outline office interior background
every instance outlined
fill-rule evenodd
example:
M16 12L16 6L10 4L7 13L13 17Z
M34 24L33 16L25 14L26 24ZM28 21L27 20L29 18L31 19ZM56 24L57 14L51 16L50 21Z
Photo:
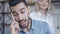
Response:
M9 0L0 0L0 34L5 34L10 32L7 32L11 29L9 29L9 25L10 25L12 21L11 12L9 11L11 11L9 6L9 2L8 4ZM50 13L52 16L52 23L48 23L51 24L53 25L53 28L54 34L60 34L60 0L51 0L51 7L52 11L50 11ZM26 0L27 2L30 6L30 10L31 12L35 11L35 4L37 0ZM8 31L5 30L8 29Z

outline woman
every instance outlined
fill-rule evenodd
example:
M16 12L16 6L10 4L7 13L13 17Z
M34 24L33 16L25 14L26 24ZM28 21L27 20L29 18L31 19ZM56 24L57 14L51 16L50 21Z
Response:
M36 11L31 13L30 16L32 19L33 20L43 21L47 22L46 17L47 17L48 9L50 5L50 4L49 0L37 0L36 7Z
M35 4L37 10L36 11L31 13L30 16L32 20L43 21L48 23L52 30L53 32L53 27L52 29L53 25L53 22L51 14L49 13L50 9L51 4L50 6L51 2L51 0L37 0L36 6Z

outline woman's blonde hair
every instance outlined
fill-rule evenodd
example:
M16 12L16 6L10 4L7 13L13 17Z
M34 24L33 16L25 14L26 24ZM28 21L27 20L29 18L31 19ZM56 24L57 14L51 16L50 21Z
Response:
M51 9L51 0L47 0L50 2L48 2L48 6L47 11L50 11ZM35 3L36 9L35 11L38 11L39 10L39 6L38 1Z

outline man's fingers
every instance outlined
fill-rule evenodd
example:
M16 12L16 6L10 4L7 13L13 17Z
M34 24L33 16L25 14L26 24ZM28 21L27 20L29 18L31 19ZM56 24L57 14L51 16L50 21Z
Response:
M16 22L17 25L16 26L20 32L19 24Z
M18 22L15 21L14 24L13 24L16 29L16 30L20 31L20 30Z
M11 23L10 28L14 28L19 31L20 31L19 25L18 22L15 21Z

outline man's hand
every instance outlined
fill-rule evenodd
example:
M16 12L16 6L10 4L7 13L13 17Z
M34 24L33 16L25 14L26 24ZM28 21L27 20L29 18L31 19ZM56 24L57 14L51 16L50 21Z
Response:
M11 34L18 34L18 30L19 32L20 30L18 22L14 21L13 21L10 26L11 32Z

